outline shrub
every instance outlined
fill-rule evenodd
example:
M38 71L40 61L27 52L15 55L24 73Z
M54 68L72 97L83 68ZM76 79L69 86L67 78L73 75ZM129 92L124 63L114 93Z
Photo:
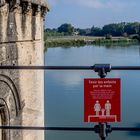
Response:
M112 39L112 35L108 34L104 37L107 39Z

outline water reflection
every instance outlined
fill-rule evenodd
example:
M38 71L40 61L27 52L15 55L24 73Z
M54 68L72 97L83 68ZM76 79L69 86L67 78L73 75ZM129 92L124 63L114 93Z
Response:
M92 71L45 71L45 101L46 125L49 126L60 126L58 127L64 126L71 127L69 126L78 127L93 127L94 123L84 123L83 120L84 115L83 100L83 79L91 77L97 77L97 74ZM109 63L113 65L140 65L140 45L132 45L128 47L116 46L108 48L104 46L92 46L78 47L80 48L75 47L67 48L67 49L59 47L55 48L48 48L47 53L45 53L45 61L46 65L84 65L88 66L93 65L96 63ZM122 87L121 91L122 93L121 97L122 111L122 122L118 124L111 123L112 126L126 126L130 127L134 125L135 122L140 122L139 104L140 92L139 94L140 88L139 84L140 82L140 71L113 71L107 75L110 77L120 77L122 80ZM62 132L58 132L47 132L47 140L85 140L85 139L89 140L98 139L97 135L91 132L86 132L81 134L80 132L68 132L66 133ZM129 137L135 135L135 133L121 132L113 132L108 138L108 140L119 140L117 139L138 140L140 137Z
M128 136L129 135L133 137L140 137L140 132L133 131L129 131L131 132L128 132ZM133 127L138 128L140 128L140 122L136 123Z

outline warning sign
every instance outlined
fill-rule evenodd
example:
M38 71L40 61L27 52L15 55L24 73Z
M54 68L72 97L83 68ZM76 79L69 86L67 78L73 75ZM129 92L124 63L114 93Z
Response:
M120 111L121 113L120 104L120 79L118 78L109 78L101 79L97 78L99 79L85 79L84 82L84 121L87 122L120 122Z

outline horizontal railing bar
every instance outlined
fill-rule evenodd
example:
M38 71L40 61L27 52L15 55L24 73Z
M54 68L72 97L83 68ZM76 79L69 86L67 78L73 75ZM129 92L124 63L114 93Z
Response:
M0 129L4 129L17 130L47 130L62 131L95 131L95 128L91 128L90 126L90 128L82 127L43 127L29 126L0 126ZM114 131L140 131L140 128L128 127L112 127L111 130Z
M25 70L23 69L28 70L94 70L95 68L95 66L0 66L0 69L12 69L17 70L15 69L20 70ZM140 70L140 66L111 66L110 70Z
M48 130L52 130L59 131L95 131L94 128L84 128L80 127L82 128L76 127L48 127L47 131Z
M28 126L0 126L0 129L11 129L15 130L13 129L20 130L49 130L64 131L94 131L94 128L87 128L79 127L81 128L77 127L42 127Z
M113 66L112 65L111 70L140 70L140 66Z
M23 69L27 70L25 69L30 70L94 70L94 66L0 66L0 69L14 69L25 70Z
M46 70L94 70L94 66L46 66Z
M112 127L112 131L140 131L140 128L128 127Z

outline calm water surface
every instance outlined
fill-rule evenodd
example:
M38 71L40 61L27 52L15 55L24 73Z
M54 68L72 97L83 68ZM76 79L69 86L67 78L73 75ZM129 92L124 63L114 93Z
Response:
M83 82L84 78L98 78L97 74L93 71L46 71L45 74L45 120L46 125L52 127L92 127L97 123L84 123L84 96L83 89L84 87ZM115 66L120 65L124 66L131 65L140 65L140 45L133 45L129 46L114 46L110 47L104 46L96 46L74 47L64 48L60 47L54 48L49 48L45 53L45 61L46 65L73 65L78 66L82 65L89 66L93 65L97 63L109 63ZM113 71L108 74L108 78L121 78L121 105L122 119L121 123L111 123L112 126L117 126L140 127L140 71ZM98 135L93 132L74 132L46 131L46 139L49 140L99 140ZM113 132L109 135L108 140L125 140L123 139L132 140L140 140L140 133L128 132Z

